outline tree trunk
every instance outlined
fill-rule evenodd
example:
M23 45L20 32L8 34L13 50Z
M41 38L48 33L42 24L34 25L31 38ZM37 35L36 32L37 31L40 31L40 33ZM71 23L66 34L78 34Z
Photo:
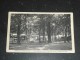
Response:
M67 25L65 28L65 36L64 43L66 43L67 39Z
M43 42L45 42L45 30L43 28Z
M51 43L51 30L50 23L49 21L47 25L47 29L48 39L48 43Z
M55 27L52 27L51 32L52 38L51 39L53 43L54 40L54 35L53 28Z
M41 27L39 27L39 43L41 43L40 36Z
M17 37L18 38L17 43L20 44L20 30L21 24L21 20L18 21L18 26Z
M43 30L43 42L45 42L45 23L44 21Z
M28 29L27 28L27 24L26 26L27 20L25 15L25 21L24 19L25 27L25 32L26 36L25 37L25 41L26 39L28 43L27 33Z

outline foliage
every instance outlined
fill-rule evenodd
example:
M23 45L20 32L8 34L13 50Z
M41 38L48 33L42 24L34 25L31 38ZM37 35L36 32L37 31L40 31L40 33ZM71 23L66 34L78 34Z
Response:
M11 33L23 34L25 32L27 38L26 39L26 40L30 40L28 39L32 36L30 35L38 35L37 39L38 39L40 43L41 41L41 36L43 36L43 41L47 40L46 39L46 35L48 38L48 42L52 42L51 36L55 36L55 38L57 34L58 35L62 34L66 36L67 38L67 35L70 35L70 15L68 14L12 14L11 17ZM17 33L19 30L20 27L20 31L21 32ZM19 36L18 38L20 38Z

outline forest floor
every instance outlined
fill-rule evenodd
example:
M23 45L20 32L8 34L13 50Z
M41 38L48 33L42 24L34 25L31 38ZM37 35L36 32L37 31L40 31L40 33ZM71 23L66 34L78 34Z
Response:
M63 43L65 42L58 42L46 43L40 43L36 42L38 43L23 43L19 45L17 44L10 44L10 49L13 50L70 50L71 48L71 42L69 43L70 42Z

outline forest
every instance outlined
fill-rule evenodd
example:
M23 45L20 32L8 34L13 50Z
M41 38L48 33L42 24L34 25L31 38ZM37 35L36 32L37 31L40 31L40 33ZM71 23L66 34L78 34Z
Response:
M49 43L58 42L62 42L63 40L64 43L72 41L71 40L71 29L70 25L71 27L70 22L70 14L11 14L11 18L10 33L10 40L11 42L9 43L15 43L20 44L24 41L26 41L26 43Z

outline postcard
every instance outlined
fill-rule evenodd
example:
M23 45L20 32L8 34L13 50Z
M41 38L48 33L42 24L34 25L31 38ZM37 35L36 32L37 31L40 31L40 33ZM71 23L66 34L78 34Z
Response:
M6 52L11 53L75 53L75 49L74 34L74 27L73 16L73 12L9 12L8 15L8 20L7 35L6 50Z

